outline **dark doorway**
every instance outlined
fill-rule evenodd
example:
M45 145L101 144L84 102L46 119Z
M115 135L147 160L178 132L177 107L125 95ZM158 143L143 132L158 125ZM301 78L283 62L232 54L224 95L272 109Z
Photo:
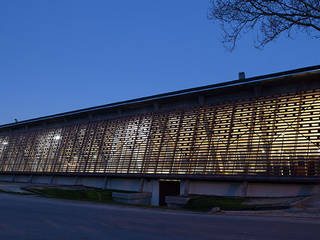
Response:
M166 205L165 200L165 196L173 196L180 195L180 181L161 181L160 179L159 184L159 205L161 206Z

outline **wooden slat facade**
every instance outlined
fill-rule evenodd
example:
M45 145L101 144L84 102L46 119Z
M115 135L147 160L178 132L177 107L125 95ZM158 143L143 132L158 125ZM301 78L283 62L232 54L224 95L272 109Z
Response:
M85 173L118 174L197 175L221 175L236 176L240 175L261 176L320 176L320 89L287 94L227 102L216 105L203 105L196 107L164 111L158 111L126 117L121 117L107 120L91 121L60 127L44 127L39 130L30 130L0 135L0 172L5 173L15 172L42 173Z

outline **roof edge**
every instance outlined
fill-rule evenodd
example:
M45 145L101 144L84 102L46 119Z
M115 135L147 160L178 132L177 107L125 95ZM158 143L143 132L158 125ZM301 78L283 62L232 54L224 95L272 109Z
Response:
M235 80L214 84L197 87L181 90L164 93L128 100L92 107L61 113L20 121L16 123L11 123L0 125L0 129L5 128L22 125L34 122L42 121L56 118L69 116L71 115L94 111L94 110L98 110L111 108L118 107L126 105L145 102L168 98L181 95L194 93L223 88L232 87L237 85L250 84L248 83L260 82L264 81L303 73L312 72L320 70L320 65L316 65L314 66L305 67L292 70L263 75L243 79L239 80Z

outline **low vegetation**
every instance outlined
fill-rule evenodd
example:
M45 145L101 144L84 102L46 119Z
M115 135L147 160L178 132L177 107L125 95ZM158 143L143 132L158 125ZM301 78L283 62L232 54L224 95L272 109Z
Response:
M287 206L268 204L252 204L248 205L247 203L250 199L251 198L234 197L212 196L192 196L192 198L190 199L185 207L185 209L187 209L195 211L201 211L205 212L210 211L213 207L218 207L222 210L232 211L245 210L259 210L280 209L287 208Z
M112 192L130 192L128 191L114 190L108 189L108 190L92 188L88 188L80 190L66 189L56 188L52 187L34 188L33 189L32 187L27 189L32 192L40 195L45 197L54 198L66 199L70 200L91 201L96 202L111 203L115 203L112 198Z
M190 199L185 207L187 209L198 211L208 211L214 207L218 207L222 210L236 210L240 209L245 206L243 204L246 200L243 198L226 197L214 196L194 196L194 197Z
M277 206L270 204L248 204L249 198L233 197L211 196L207 196L193 195L184 208L179 210L187 210L201 212L206 212L210 211L213 207L218 207L222 210L234 210L232 211L241 210L260 210L277 209L288 208L285 206ZM83 188L57 187L29 187L25 190L27 190L34 193L44 197L65 199L72 200L88 201L95 202L105 203L120 204L124 203L115 202L112 198L112 192L119 192L132 193L134 192L108 189L106 190L102 189L85 187ZM161 206L161 208L168 208L165 206ZM153 207L149 206L143 205L145 207Z

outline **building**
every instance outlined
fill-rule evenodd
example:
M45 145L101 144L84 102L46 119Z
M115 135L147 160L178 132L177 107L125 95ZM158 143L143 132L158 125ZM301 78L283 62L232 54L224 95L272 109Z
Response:
M152 205L163 203L164 196L170 194L202 194L244 196L284 196L303 195L320 192L320 65L295 70L195 88L126 101L8 124L0 126L0 180L38 183L79 184L104 188L152 192Z

